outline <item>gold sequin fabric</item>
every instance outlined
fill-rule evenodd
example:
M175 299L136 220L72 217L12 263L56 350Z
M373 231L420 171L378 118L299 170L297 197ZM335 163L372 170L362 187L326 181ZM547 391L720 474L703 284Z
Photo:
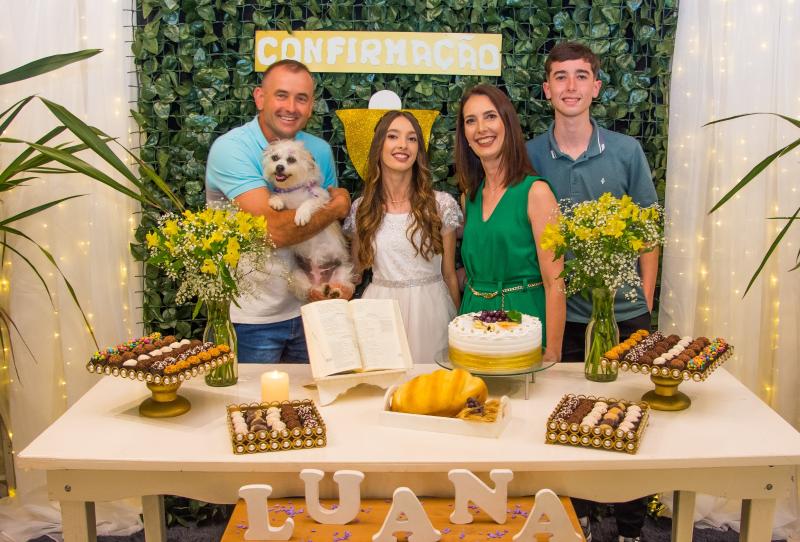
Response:
M344 125L345 133L345 142L349 157L359 175L363 180L366 176L367 161L369 150L377 123L389 110L377 109L347 109L345 110L337 110L336 114ZM415 116L421 126L425 145L427 149L433 124L440 112L432 110L407 110L402 110L410 113Z

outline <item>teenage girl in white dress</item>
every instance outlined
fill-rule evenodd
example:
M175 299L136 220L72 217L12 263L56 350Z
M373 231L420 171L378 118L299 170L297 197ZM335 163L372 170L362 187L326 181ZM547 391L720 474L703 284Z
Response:
M447 325L457 313L460 297L455 270L456 231L463 219L459 206L450 194L433 190L428 160L419 123L411 113L392 110L382 117L376 127L368 158L367 173L363 195L354 201L344 229L351 238L355 272L359 276L364 269L372 267L373 277L362 297L396 299L399 303L414 363L432 363L437 353L447 348Z

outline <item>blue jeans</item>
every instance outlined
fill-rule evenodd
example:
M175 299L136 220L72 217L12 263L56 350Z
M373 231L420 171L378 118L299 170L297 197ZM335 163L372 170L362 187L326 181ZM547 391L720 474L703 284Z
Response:
M301 316L285 321L268 324L248 324L234 323L238 345L238 361L242 363L309 363L308 355Z

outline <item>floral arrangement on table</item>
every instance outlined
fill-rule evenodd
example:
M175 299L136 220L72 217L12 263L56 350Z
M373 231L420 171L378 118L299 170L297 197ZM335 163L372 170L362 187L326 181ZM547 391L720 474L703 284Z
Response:
M635 262L641 253L651 251L663 242L663 210L658 204L643 208L634 203L628 195L618 198L606 192L597 200L565 205L557 222L546 225L541 241L542 249L554 251L556 259L566 255L564 273L567 295L592 293L592 319L587 327L587 345L585 355L585 373L588 380L609 381L616 379L617 368L601 364L602 355L620 341L614 314L614 297L616 290L625 286L633 287L624 294L633 301L637 296L635 287L642 285Z
M242 280L247 273L264 269L270 253L270 246L267 240L267 226L264 216L254 216L230 205L205 208L197 213L186 209L182 215L166 214L159 219L157 228L146 235L149 254L147 263L162 268L170 278L180 283L175 297L178 304L196 296L198 300L192 317L197 317L202 304L206 303L208 320L202 340L229 345L235 354L236 350L235 332L229 318L230 303L241 295L251 295L257 293L248 290L249 282ZM206 376L207 384L219 386L232 385L237 381L237 367L234 355L234 362L219 367Z

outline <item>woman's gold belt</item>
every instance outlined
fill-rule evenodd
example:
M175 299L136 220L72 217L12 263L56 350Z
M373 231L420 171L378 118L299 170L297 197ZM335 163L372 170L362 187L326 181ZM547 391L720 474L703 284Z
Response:
M543 285L542 281L537 282L525 283L510 287L504 288L491 292L482 292L477 290L467 281L467 286L472 294L478 297L489 300L494 298L499 295L501 296L501 309L504 310L504 304L505 294L516 292L528 288L535 288Z

